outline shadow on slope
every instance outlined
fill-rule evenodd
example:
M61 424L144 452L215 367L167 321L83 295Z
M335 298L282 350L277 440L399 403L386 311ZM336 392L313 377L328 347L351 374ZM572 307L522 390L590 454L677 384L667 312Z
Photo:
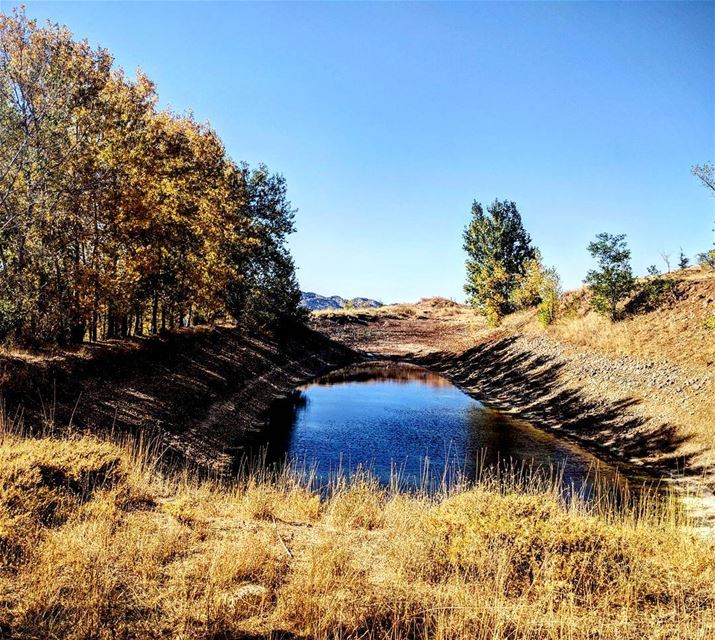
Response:
M543 355L538 355L518 348L517 337L511 336L477 346L459 354L439 353L411 359L411 361L444 374L453 382L483 401L492 408L509 411L539 426L597 447L600 455L606 459L646 463L648 467L660 473L690 471L697 471L690 465L697 452L682 454L683 445L690 440L678 432L675 426L636 414L640 399L630 397L615 401L587 399L578 387L565 384L565 363Z
M304 326L296 326L288 336L279 337L268 333L250 334L228 327L178 332L163 336L86 346L82 357L71 354L41 363L5 359L1 363L5 374L1 389L10 414L24 413L25 424L84 430L105 434L109 432L141 436L172 461L185 460L206 468L220 469L226 466L248 432L262 428L262 416L272 401L300 383L329 370L355 361L358 357L355 352Z

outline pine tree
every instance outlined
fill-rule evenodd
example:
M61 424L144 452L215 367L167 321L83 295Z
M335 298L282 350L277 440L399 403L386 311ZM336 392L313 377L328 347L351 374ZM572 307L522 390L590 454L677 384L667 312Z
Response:
M689 267L690 262L688 257L686 256L681 248L680 250L678 264L679 270L683 270Z

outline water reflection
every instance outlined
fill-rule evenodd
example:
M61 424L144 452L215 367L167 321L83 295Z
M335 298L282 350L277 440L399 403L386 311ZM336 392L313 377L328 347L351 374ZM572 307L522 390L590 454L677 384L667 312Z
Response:
M359 467L368 468L385 485L398 473L403 484L410 486L424 485L427 475L431 485L460 476L473 479L486 468L525 467L561 477L564 486L593 498L595 474L608 484L623 485L625 481L616 470L580 448L558 439L506 414L488 409L440 376L418 367L396 363L360 366L334 372L296 390L291 397L276 404L271 414L267 441L259 444L266 450L268 463L280 463L288 458L314 464L318 479L326 481L339 470L349 472Z

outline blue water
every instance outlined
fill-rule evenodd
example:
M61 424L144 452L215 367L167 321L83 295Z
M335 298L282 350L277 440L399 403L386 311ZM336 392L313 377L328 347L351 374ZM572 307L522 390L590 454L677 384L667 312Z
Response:
M419 485L428 474L434 483L446 472L450 480L459 474L473 479L483 469L496 466L527 467L562 475L564 484L579 489L590 484L597 466L600 476L616 475L614 470L583 450L501 413L488 409L440 376L406 365L352 367L298 388L292 399L277 406L271 416L267 440L268 460L273 462L288 458L315 466L319 479L325 480L338 471L348 473L360 468L367 468L385 484L398 474L403 484Z

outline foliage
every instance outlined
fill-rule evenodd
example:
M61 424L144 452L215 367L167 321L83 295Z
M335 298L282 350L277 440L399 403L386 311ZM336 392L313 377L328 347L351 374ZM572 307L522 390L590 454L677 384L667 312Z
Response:
M541 258L540 253L537 248L534 252L534 257L528 259L525 264L524 270L524 274L517 277L515 286L510 295L510 302L512 307L516 309L523 309L532 307L537 305L541 299L541 292L543 285L545 270Z
M0 342L4 341L6 338L16 330L18 323L18 318L16 305L9 300L4 300L0 299Z
M679 269L682 270L686 269L689 266L690 262L689 258L686 256L681 248L680 250L678 264Z
M700 179L704 186L714 193L715 193L715 166L709 163L706 163L702 165L694 165L692 168L693 175Z
M544 270L540 294L540 301L538 307L538 319L543 326L547 326L554 323L559 314L561 291L561 285L559 276L555 268L549 268Z
M9 330L18 341L62 342L125 336L233 316L262 324L296 313L298 298L293 265L284 242L293 229L294 211L286 200L285 181L262 166L253 171L230 160L214 130L190 116L158 110L154 84L140 72L135 80L127 78L105 49L94 49L57 25L39 26L20 11L0 16L0 300L13 300L16 321Z
M510 296L511 307L515 309L522 309L538 307L538 316L541 323L546 326L554 322L558 312L560 293L561 295L560 279L555 268L546 268L542 262L540 253L537 248L534 252L534 257L527 260L524 275L517 278L517 283Z
M704 324L704 328L709 331L714 331L715 333L715 316L710 316L705 320Z
M464 233L464 248L468 256L466 263L467 271L467 281L464 287L470 303L484 314L491 324L498 324L502 316L513 308L511 297L521 278L526 275L528 262L536 257L536 253L531 244L531 238L524 228L520 214L514 202L496 200L488 207L486 215L481 204L474 201L471 212L472 218Z
M697 259L698 263L701 267L706 268L715 269L715 249L709 249L711 250L698 254Z
M617 304L632 292L635 283L630 264L630 251L627 247L624 234L614 235L606 233L601 233L596 236L596 240L588 245L588 249L591 254L598 262L598 269L590 270L587 274L585 282L590 288L592 293L592 306L598 312L609 316L612 321L617 318Z
M630 314L647 312L652 311L660 307L667 302L672 304L676 302L678 291L678 284L676 280L672 278L662 277L660 273L654 265L648 268L649 278L644 279L635 286L635 295L626 303L625 311Z

